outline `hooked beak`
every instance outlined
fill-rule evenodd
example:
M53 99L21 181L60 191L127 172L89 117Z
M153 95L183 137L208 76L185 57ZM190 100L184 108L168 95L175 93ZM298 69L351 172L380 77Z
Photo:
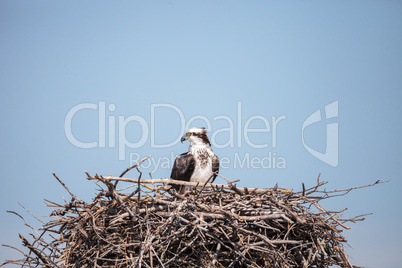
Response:
M185 135L183 135L181 139L181 143L183 143L186 139L187 141L187 136Z

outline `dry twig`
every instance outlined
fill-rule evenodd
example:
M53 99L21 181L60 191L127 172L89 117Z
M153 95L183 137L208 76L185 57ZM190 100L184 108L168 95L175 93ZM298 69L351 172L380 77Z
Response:
M251 188L237 188L232 181L227 180L227 184L212 184L208 183L199 185L201 191L192 191L184 196L168 193L171 184L176 184L197 187L198 184L164 179L141 179L142 174L138 168L142 162L126 170L121 176L134 167L140 172L138 179L114 177L90 176L87 172L87 179L96 179L106 187L98 193L92 202L87 203L76 197L54 173L54 176L71 195L71 202L62 205L46 200L48 206L54 209L50 220L43 225L41 234L37 233L32 243L20 235L23 245L30 250L29 254L9 245L2 245L17 250L23 254L23 259L7 261L3 264L15 264L27 267L167 267L325 267L333 265L344 267L358 267L351 265L343 250L343 244L347 241L342 235L343 229L348 228L345 223L363 220L362 215L349 219L343 219L341 214L344 210L328 211L319 204L320 200L345 194L354 189L376 185L383 182L379 181L372 184L340 190L319 190L327 183L318 179L315 186L307 188L302 183L302 190L298 192L282 189L277 186L265 189ZM138 188L130 193L125 193L122 189L118 190L112 181L124 181L133 183ZM27 226L32 228L19 213L11 212L22 218ZM47 241L42 237L46 233L51 240ZM318 211L309 210L311 206L317 207Z

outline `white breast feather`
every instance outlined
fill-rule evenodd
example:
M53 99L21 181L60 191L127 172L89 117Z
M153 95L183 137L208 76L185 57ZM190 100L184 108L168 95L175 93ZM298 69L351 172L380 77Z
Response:
M212 158L214 154L211 149L197 149L199 150L194 150L193 153L196 159L195 164L195 168L193 173L190 179L191 182L197 182L204 183L213 175L212 164Z

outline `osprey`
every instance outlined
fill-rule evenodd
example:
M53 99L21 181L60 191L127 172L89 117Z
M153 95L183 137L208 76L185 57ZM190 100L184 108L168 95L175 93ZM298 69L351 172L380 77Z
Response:
M187 130L181 139L181 142L188 140L190 144L188 151L176 157L171 174L171 179L192 182L198 182L203 183L210 182L212 183L215 179L219 170L219 158L213 153L207 132L204 128L192 128ZM184 193L187 187L176 185L172 185L172 187L182 194Z

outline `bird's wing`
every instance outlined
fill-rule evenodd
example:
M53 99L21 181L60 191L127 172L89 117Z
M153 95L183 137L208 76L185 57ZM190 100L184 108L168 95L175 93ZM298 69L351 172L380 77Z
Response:
M176 157L172 170L171 175L171 179L176 180L186 181L190 181L191 175L193 174L195 167L195 159L193 155L187 152L180 155ZM172 185L172 188L176 189L176 191L180 191L181 187L180 185Z
M218 172L219 174L219 159L215 154L212 159L212 171L217 174ZM217 175L214 175L211 181L211 183L214 181Z

